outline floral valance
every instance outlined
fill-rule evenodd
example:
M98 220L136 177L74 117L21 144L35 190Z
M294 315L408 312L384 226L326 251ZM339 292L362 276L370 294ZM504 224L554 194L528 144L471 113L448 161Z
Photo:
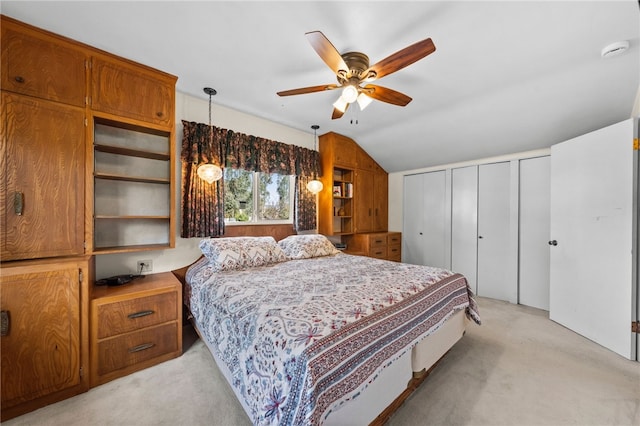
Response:
M184 136L181 156L182 161L197 164L204 162L214 162L223 166L265 173L275 173L287 175L306 176L320 175L319 155L317 151L260 137L245 134L214 126L210 128L208 124L183 121Z

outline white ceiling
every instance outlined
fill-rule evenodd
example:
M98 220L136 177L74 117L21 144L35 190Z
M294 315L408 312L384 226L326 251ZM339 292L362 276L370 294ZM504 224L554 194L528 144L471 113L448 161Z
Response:
M637 0L611 1L410 1L376 1L360 2L316 1L200 2L173 1L111 2L1 1L1 13L179 76L176 90L208 100L202 89L208 85L219 91L213 102L311 133L310 125L320 124L319 134L332 131L352 137L389 172L408 170L542 148L631 117L640 79L640 10ZM277 91L337 82L334 75L308 43L305 32L321 30L341 53L354 50L368 54L372 64L415 42L431 37L438 50L408 67L378 80L377 84L405 93L414 99L404 108L375 101L363 112L354 104L340 120L331 120L332 104L339 95L338 90L286 97L276 96ZM607 44L628 39L631 48L623 55L602 59L601 51Z

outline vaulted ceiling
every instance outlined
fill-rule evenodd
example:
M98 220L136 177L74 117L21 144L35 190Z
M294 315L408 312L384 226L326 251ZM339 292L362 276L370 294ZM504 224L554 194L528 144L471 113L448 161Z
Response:
M215 103L311 133L310 125L320 124L319 134L332 131L352 137L389 172L407 170L542 148L631 117L640 82L640 8L636 0L610 1L370 1L366 2L344 1L196 1L103 1L2 1L1 10L3 14L179 76L176 90L208 100L202 89L208 85L218 90ZM430 37L436 46L436 52L397 72L375 82L414 98L405 108L375 101L363 112L354 104L339 120L331 120L332 104L340 94L337 90L285 97L276 96L276 92L295 88L336 83L335 75L312 48L304 33L320 30L340 52L357 51L368 54L372 64L411 44ZM605 59L600 54L607 45L626 39L631 47L623 54Z

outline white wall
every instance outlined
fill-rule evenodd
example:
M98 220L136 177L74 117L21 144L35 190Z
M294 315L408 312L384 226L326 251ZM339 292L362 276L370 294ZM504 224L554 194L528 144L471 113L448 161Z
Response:
M453 168L507 161L542 156L550 154L550 148L535 150L518 153L469 161L442 165L432 167L389 173L389 231L403 232L403 190L404 176L409 175L427 172L443 170Z
M176 247L172 249L116 254L105 254L96 256L96 279L122 274L136 274L137 260L153 260L153 273L170 271L190 264L200 256L198 245L200 238L182 239L180 235L181 170L180 161L180 155L183 133L182 120L208 123L209 117L208 96L203 93L202 99L176 92L176 149L175 153L177 190L176 197ZM300 131L280 124L217 105L213 96L212 117L212 124L219 127L280 142L297 145L310 149L314 148L313 133Z

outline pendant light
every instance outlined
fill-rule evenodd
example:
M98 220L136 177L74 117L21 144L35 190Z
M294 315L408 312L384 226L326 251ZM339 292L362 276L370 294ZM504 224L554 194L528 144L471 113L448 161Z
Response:
M212 163L203 163L198 166L197 173L198 177L204 180L210 184L222 178L223 173L220 166ZM211 116L212 96L217 94L216 90L212 88L207 87L203 89L205 93L209 95L209 120L210 142L210 146L213 146L213 129L211 120Z
M307 188L311 193L316 194L323 190L323 186L322 182L317 179L315 172L314 171L314 176L313 180L309 181L307 184ZM319 130L319 125L312 125L311 127L314 131L314 150L316 150L317 130L318 128Z

